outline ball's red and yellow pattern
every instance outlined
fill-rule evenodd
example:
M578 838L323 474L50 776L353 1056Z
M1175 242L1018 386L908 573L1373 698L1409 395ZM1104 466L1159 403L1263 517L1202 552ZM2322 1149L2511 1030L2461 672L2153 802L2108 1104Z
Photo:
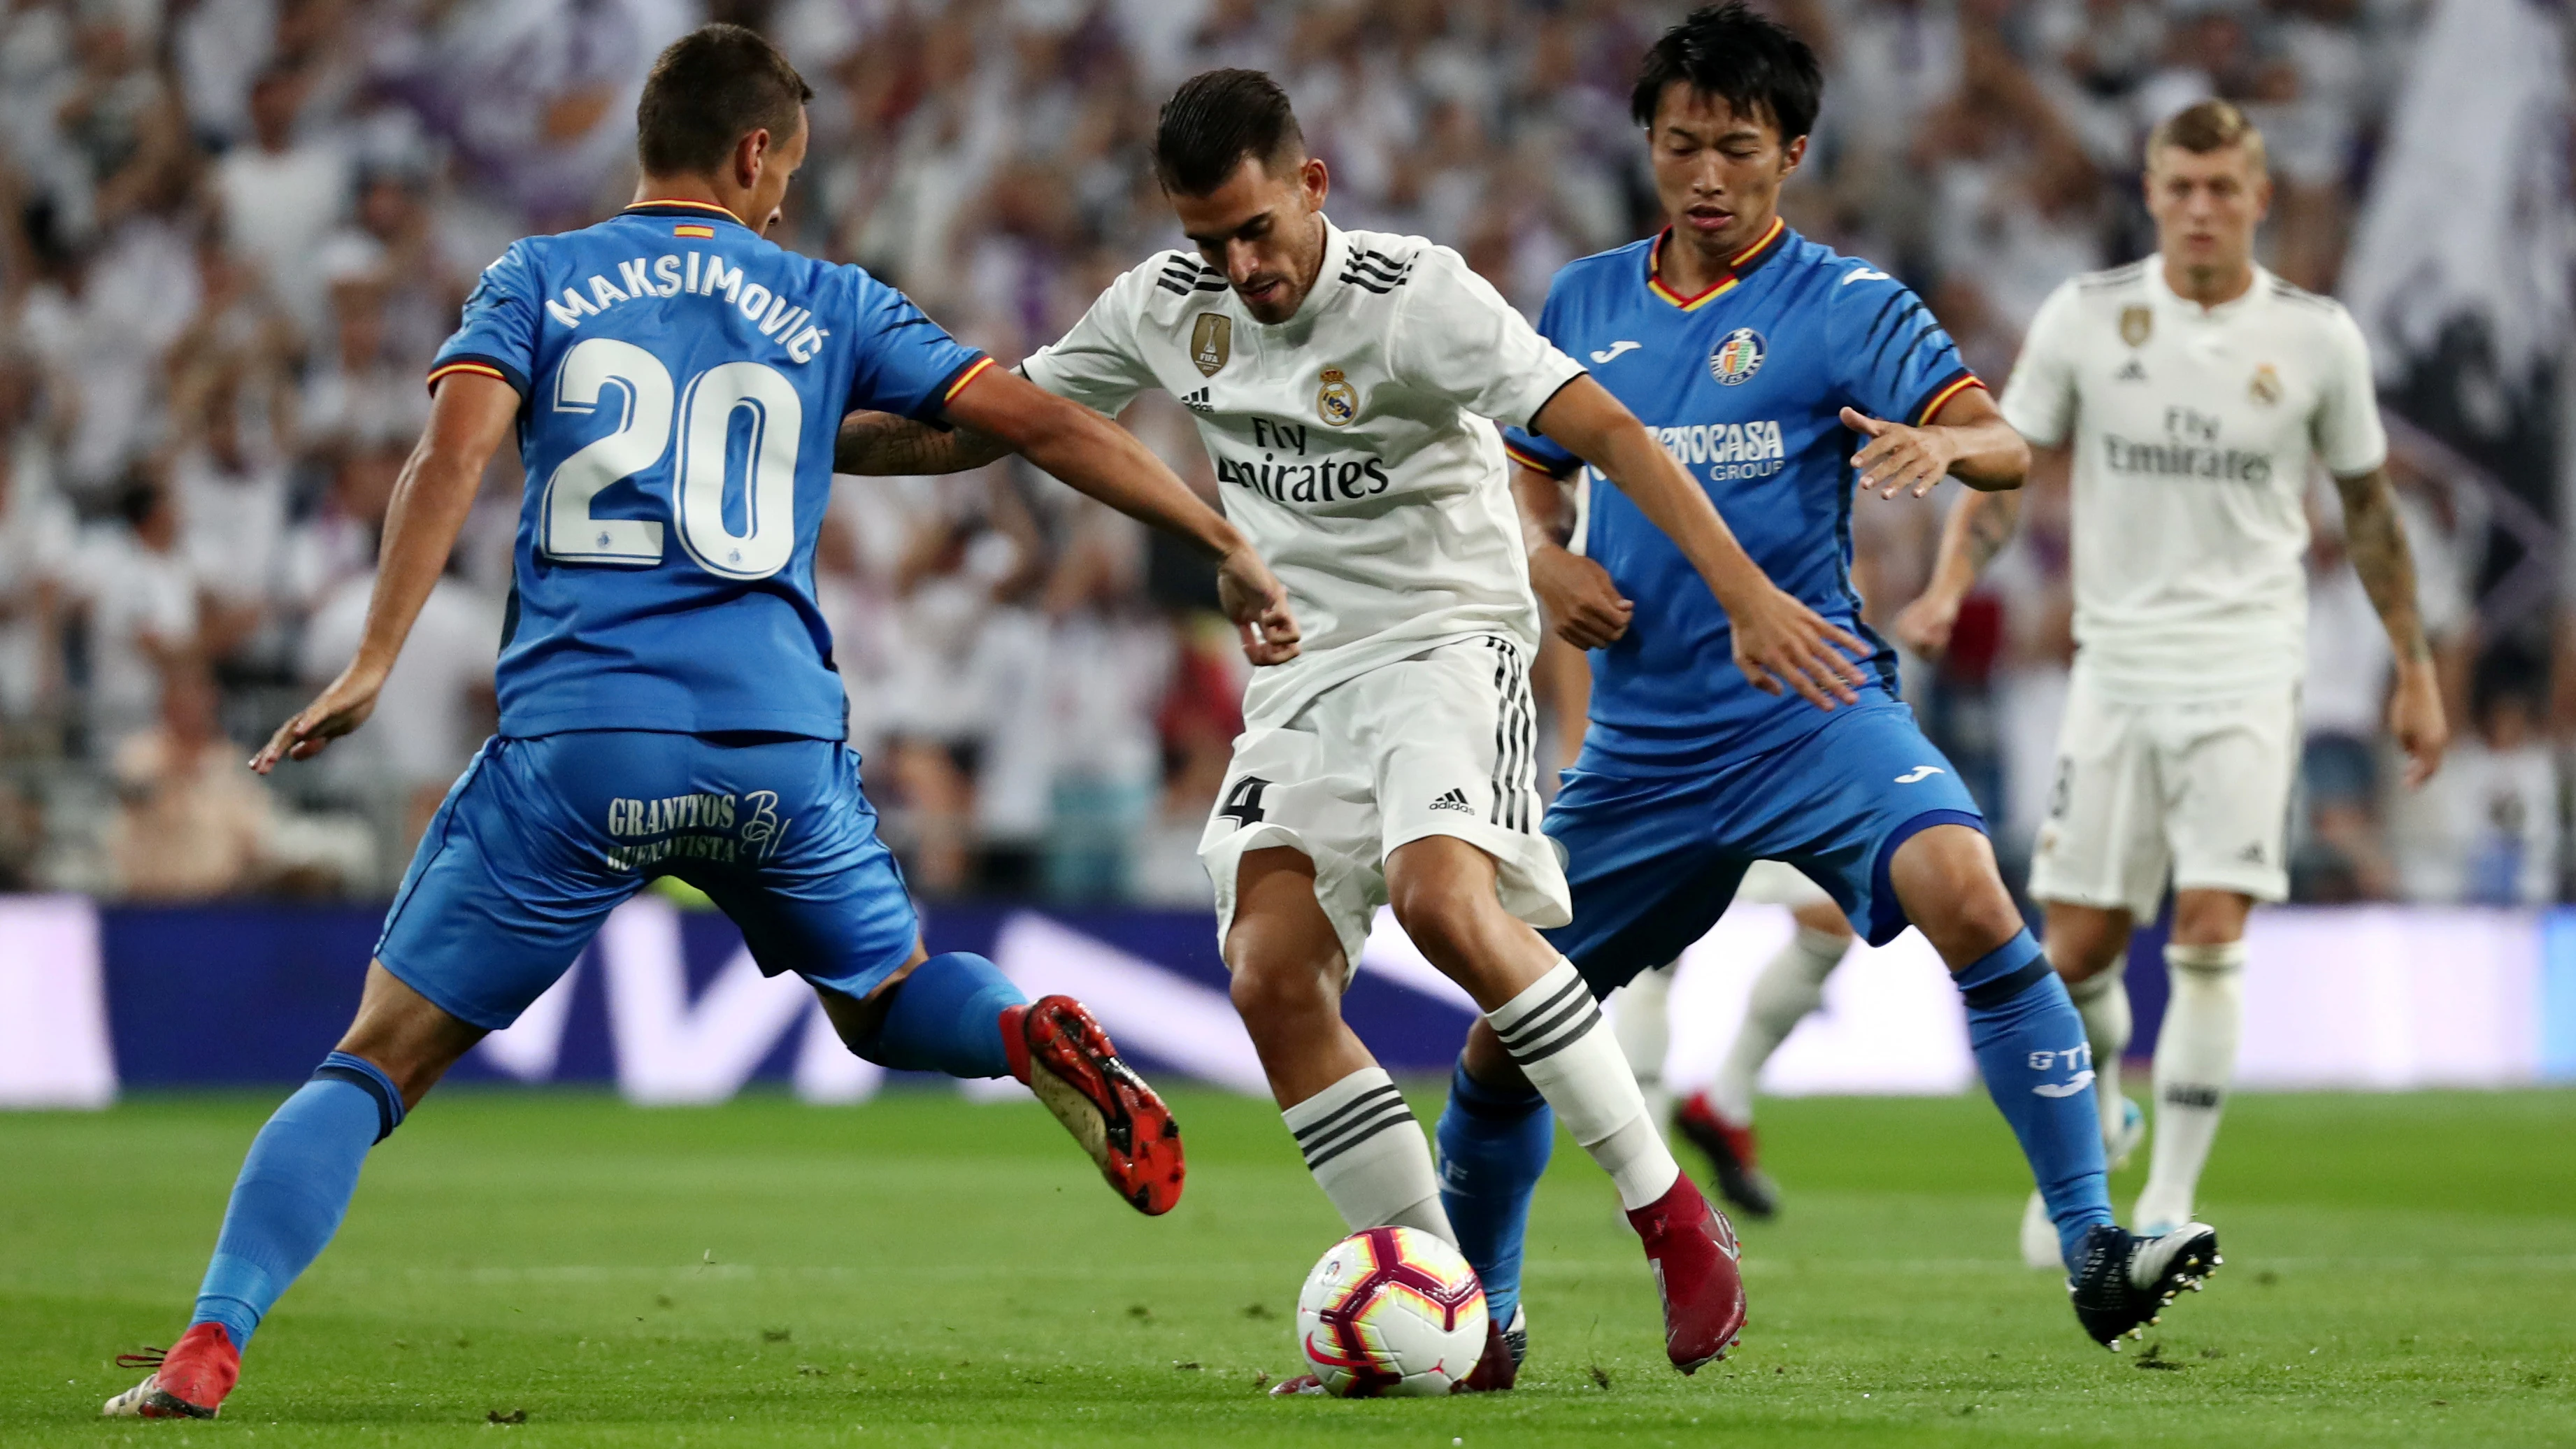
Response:
M1330 1248L1310 1274L1300 1295L1297 1323L1301 1350L1327 1392L1344 1397L1437 1395L1451 1392L1476 1368L1487 1338L1487 1306L1480 1281L1456 1249L1428 1232L1389 1225L1361 1230Z

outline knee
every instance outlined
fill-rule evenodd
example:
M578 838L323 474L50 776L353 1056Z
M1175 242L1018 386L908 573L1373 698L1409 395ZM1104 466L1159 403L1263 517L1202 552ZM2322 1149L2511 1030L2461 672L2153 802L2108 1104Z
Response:
M2241 940L2252 903L2249 897L2230 891L2193 890L2176 892L2172 940L2176 945L2201 946L2227 945Z
M1394 892L1390 905L1398 923L1419 949L1436 963L1455 961L1470 954L1478 926L1473 902L1453 893L1418 884Z
M2062 940L2057 932L2051 931L2047 952L2052 969L2070 986L2094 980L2121 964L2125 957L2126 936L2103 932L2069 932Z
M1337 1003L1315 963L1295 960L1263 949L1256 943L1238 952L1229 986L1229 997L1250 1033L1259 1038L1276 1023L1337 1011Z
M1981 873L1962 871L1948 880L1933 906L1914 918L1925 935L1954 967L1974 961L2007 942L2025 929L2026 921L1990 865Z
M1963 825L1943 824L1921 831L1899 848L1890 866L1891 879L1906 914L1954 967L1973 960L2007 941L2025 927L2019 910L2003 885L1989 843L1983 833Z
M1793 908L1792 914L1799 927L1821 936L1827 936L1847 942L1855 938L1856 934L1849 919L1838 905L1828 900L1805 903Z

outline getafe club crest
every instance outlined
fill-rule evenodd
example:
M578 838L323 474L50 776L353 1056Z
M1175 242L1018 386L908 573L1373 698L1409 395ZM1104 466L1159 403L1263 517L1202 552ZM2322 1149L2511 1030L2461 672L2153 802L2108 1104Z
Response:
M2133 348L2144 346L2151 336L2153 324L2153 313L2149 307L2141 305L2123 307L2119 320L2119 330L2122 340Z
M1738 328L1725 336L1710 355L1709 364L1712 374L1721 385L1732 386L1745 382L1758 372L1766 357L1766 345L1760 334L1751 328Z
M1358 396L1341 369L1328 368L1321 371L1316 402L1318 414L1324 423L1335 426L1346 426L1355 419L1358 411Z
M1190 348L1191 361L1204 376L1211 377L1225 366L1230 359L1231 319L1218 313L1203 313L1198 316L1191 335Z
M2249 394L2253 400L2266 405L2277 405L2284 394L2283 382L2273 365L2266 363L2258 366L2249 384Z

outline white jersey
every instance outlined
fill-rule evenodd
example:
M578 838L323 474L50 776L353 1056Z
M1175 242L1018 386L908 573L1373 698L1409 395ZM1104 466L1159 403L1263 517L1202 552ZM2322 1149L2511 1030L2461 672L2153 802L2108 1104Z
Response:
M1224 508L1286 587L1305 637L1298 660L1256 671L1245 701L1250 724L1282 724L1323 691L1381 665L1476 635L1505 635L1535 655L1539 625L1499 434L1491 420L1522 426L1582 368L1546 341L1453 251L1417 238L1329 227L1318 281L1291 320L1274 326L1254 320L1220 274L1186 252L1163 252L1115 281L1063 339L1031 356L1020 368L1038 387L1114 416L1147 387L1168 390L1192 413L1217 475Z
M2170 290L2158 256L2071 280L2050 295L2035 319L2000 405L2007 420L2036 446L2073 445L2073 575L2078 667L2106 692L2126 697L2233 694L2297 678L2304 664L2306 516L2303 497L2316 462L2341 478L2380 467L2387 451L2364 339L2341 304L2291 286L2259 268L2244 296L2207 310Z

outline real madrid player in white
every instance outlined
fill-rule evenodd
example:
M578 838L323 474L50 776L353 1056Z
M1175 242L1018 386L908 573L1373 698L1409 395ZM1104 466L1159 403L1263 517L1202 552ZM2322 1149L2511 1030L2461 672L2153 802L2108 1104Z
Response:
M2145 192L2160 240L2157 256L2066 282L2040 308L2002 401L2003 415L2036 447L2072 446L2076 658L2048 818L2037 841L2029 890L2046 908L2046 948L2085 1021L2113 1161L2136 1146L2141 1116L2117 1082L2132 1023L2121 971L2133 925L2154 915L2169 877L2174 890L2169 1003L2155 1057L2155 1130L2150 1173L2132 1222L2149 1235L2188 1220L2233 1073L2241 1021L2245 926L2252 905L2285 898L2285 816L2299 748L2298 697L2304 652L2308 481L2321 463L2341 493L2349 552L2398 655L2388 723L2418 785L2439 766L2446 731L2405 539L2396 516L2365 340L2341 305L2275 278L2253 260L2254 237L2271 195L2261 136L2232 104L2207 100L2164 121L2147 142ZM1939 653L1979 569L2011 538L2019 495L1969 493L1949 517L1932 586L1895 621L1900 637L1925 654ZM2045 1219L2025 1223L2025 1255L2038 1265Z
M1449 250L1413 237L1343 230L1326 220L1327 167L1308 155L1285 94L1257 71L1214 71L1187 82L1162 109L1155 146L1158 177L1197 253L1164 252L1115 282L1068 335L1021 365L1038 386L1113 415L1148 387L1169 390L1195 415L1228 513L1280 576L1304 629L1302 654L1256 672L1230 771L1199 852L1213 880L1233 996L1309 1169L1351 1227L1406 1224L1453 1239L1424 1135L1395 1086L1340 1017L1340 998L1382 902L1434 964L1468 991L1532 1082L1615 1183L1664 1293L1668 1356L1686 1372L1723 1353L1744 1320L1732 1231L1679 1169L1580 976L1531 928L1569 920L1563 870L1539 826L1529 665L1540 629L1496 420L1543 432L1604 472L1680 547L1733 620L1737 664L1759 688L1796 691L1822 707L1852 699L1862 643L1774 586L1742 551L1706 496L1638 422ZM844 424L843 472L935 472L989 461L1001 445L878 414ZM1477 1387L1509 1383L1511 1325L1500 1325Z

